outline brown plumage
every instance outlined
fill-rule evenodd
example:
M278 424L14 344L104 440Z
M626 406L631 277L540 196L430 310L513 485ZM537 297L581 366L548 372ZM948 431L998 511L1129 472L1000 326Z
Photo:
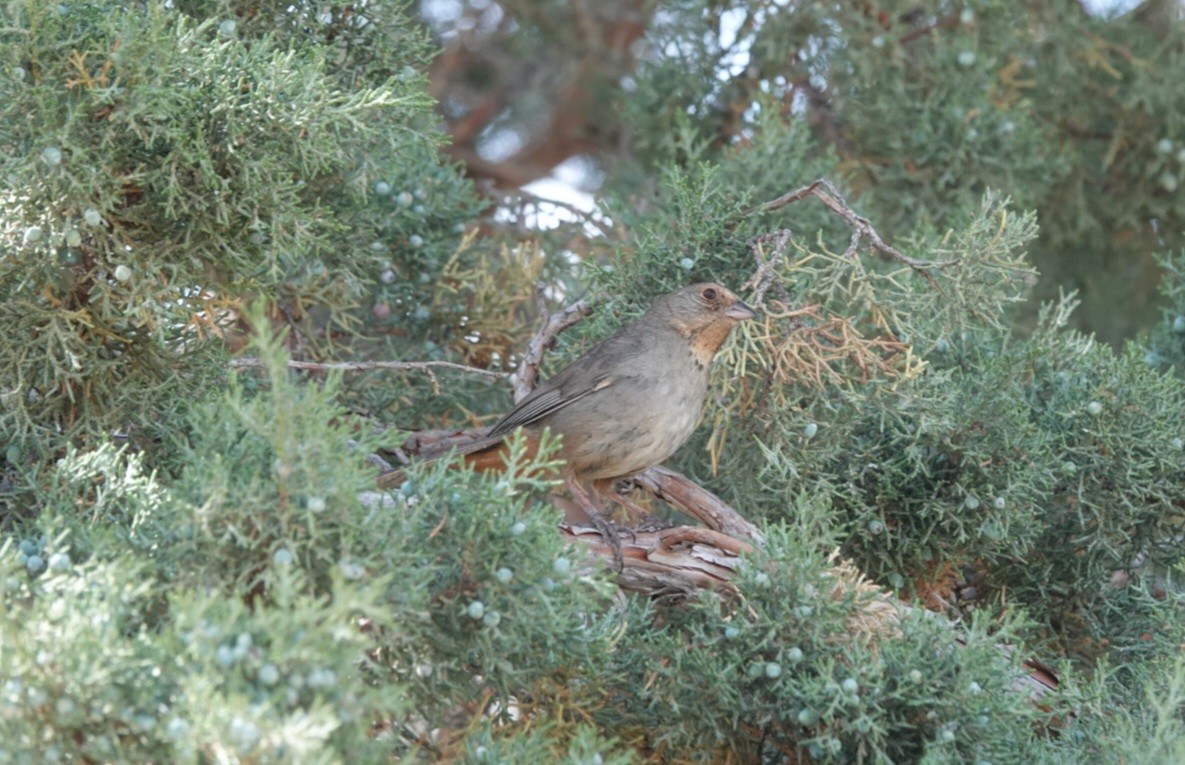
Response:
M625 326L535 389L478 440L457 448L467 464L479 470L504 469L505 438L520 427L535 443L545 428L563 437L560 455L566 462L565 477L578 501L585 505L587 498L574 482L605 482L628 477L669 458L690 436L698 425L706 399L711 361L736 323L754 317L756 313L727 288L715 283L699 283L659 297L643 315ZM401 470L379 477L380 488L396 487L404 478ZM420 454L421 458L432 459L449 452Z

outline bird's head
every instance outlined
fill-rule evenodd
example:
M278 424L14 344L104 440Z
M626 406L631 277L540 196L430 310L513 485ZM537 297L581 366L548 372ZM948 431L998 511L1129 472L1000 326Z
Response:
M659 298L651 309L677 333L689 339L693 350L705 363L711 359L727 337L730 330L736 323L756 317L756 312L742 301L736 294L720 284L707 282L689 285Z

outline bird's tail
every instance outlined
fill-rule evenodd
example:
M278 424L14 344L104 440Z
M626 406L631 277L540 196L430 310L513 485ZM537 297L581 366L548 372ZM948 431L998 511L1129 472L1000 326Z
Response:
M454 439L447 439L441 443L421 450L416 457L417 462L432 461L446 457L452 454L463 458L463 464L477 471L503 472L507 469L508 448L505 442L506 434L495 436L480 436L473 440L459 443ZM408 477L402 468L380 475L376 482L380 489L392 489L400 486ZM539 439L529 435L528 456L532 456L537 448Z

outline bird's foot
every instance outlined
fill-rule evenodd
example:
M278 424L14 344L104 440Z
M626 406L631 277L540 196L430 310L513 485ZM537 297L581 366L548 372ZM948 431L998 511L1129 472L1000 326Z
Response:
M614 564L617 573L621 573L624 569L624 560L622 544L622 537L628 535L632 541L635 536L633 531L628 528L620 526L605 517L599 512L590 512L590 519L605 542L611 546L613 552Z
M624 570L624 559L621 542L622 533L628 534L633 538L633 532L628 529L618 526L604 516L601 509L578 481L569 475L565 482L574 500L587 515L606 543L612 547L615 567L619 574Z

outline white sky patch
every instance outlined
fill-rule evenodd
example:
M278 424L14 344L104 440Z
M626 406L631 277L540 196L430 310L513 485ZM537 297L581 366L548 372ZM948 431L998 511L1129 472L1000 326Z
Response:
M734 9L725 11L721 15L719 44L722 50L727 50L737 42L737 35L748 15L746 9ZM722 79L727 79L741 74L749 64L751 58L750 51L751 37L736 49L723 56L721 60L722 70L718 76Z
M426 0L420 4L420 11L423 18L430 24L440 24L448 22L454 22L461 14L464 5L458 0Z
M1140 4L1141 0L1083 0L1083 4L1088 11L1094 15L1108 18L1124 14L1134 9Z
M523 148L524 142L518 133L511 130L486 128L490 135L482 138L477 145L478 154L484 159L494 162L499 162L507 160Z
M607 222L602 214L598 212L595 196L580 190L579 186L588 182L586 163L581 159L573 158L557 166L550 175L525 186L523 190L542 200L562 203L555 205L539 204L534 220L527 220L528 225L544 230L554 228L565 222L575 222L583 219L573 210L588 213L602 221ZM588 236L598 236L603 233L593 224L586 224L584 228Z
M533 182L524 187L526 191L535 196L546 200L554 200L576 208L585 212L591 212L595 207L595 201L592 195L579 190L572 185L572 179L561 179L554 173L547 177ZM562 220L575 220L575 214L569 211L563 211Z

